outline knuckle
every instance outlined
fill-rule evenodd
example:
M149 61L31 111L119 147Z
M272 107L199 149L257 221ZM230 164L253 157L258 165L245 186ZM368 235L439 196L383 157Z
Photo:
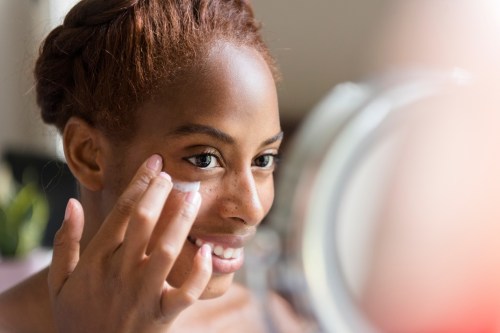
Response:
M192 219L194 216L194 209L191 205L187 204L185 205L183 205L179 212L179 216L181 219L188 220Z
M179 295L179 301L182 305L183 307L187 307L193 304L197 301L198 297L195 293L195 292L188 290L183 290Z
M78 243L79 239L75 236L70 233L72 232L67 232L67 230L65 227L61 227L55 234L53 240L53 247L67 247L71 245L71 244Z
M179 249L173 245L171 244L163 244L158 248L158 252L162 259L166 261L174 261L177 257L179 253Z
M157 187L162 190L167 190L171 188L172 184L171 182L163 177L157 177L152 180L152 186L153 184L156 188Z
M57 231L54 237L52 247L53 245L53 256L61 256L61 254L64 258L66 253L73 253L79 251L79 239L73 239L63 232Z
M116 209L118 213L122 216L128 216L137 203L134 199L127 197L121 197L116 204Z
M63 229L59 229L55 234L54 236L53 243L53 247L64 247L64 246L66 243L66 237L65 233Z
M138 174L137 174L135 183L131 185L134 186L135 186L142 190L144 190L150 183L154 176L152 172L142 172Z
M155 213L150 209L146 207L138 206L134 214L134 217L137 221L145 223L152 221L155 219Z
M150 183L152 177L153 176L145 172L140 172L142 173L137 174L135 180L131 183L129 187L120 198L116 204L116 209L118 213L122 216L129 216L132 210L136 206L138 199L136 193L142 193L147 187Z

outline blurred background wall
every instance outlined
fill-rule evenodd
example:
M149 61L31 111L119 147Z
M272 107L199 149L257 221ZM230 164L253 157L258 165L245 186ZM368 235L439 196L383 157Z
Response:
M253 0L256 15L262 22L265 37L278 61L284 79L279 86L280 108L285 121L294 121L301 118L335 85L344 81L357 80L365 76L371 65L367 55L372 47L372 38L391 0Z
M332 86L346 80L356 80L363 77L367 71L368 63L367 50L373 38L374 29L379 23L389 0L253 0L256 16L262 21L265 37L277 59L283 75L283 80L279 87L280 104L284 122L294 124L305 115ZM32 73L35 58L40 41L50 29L61 22L65 12L77 1L74 0L0 0L0 74L0 153L12 147L52 154L56 153L55 132L42 125L35 102Z
M55 132L42 124L35 102L35 95L33 87L33 77L32 73L39 44L48 31L62 20L62 16L75 1L71 0L0 0L0 139L0 154L7 149L25 150L51 154L55 154L56 150Z

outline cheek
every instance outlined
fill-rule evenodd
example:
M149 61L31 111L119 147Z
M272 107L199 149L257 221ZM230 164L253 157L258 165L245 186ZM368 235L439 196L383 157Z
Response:
M224 189L220 182L215 182L207 181L205 182L201 182L200 189L202 200L201 206L198 215L202 220L204 216L216 214L222 214L226 211L224 205L234 199L230 193ZM264 215L267 215L273 203L274 197L274 183L272 177L270 177L264 180L256 182L256 190Z
M202 198L202 202L197 217L197 221L206 221L221 215L225 211L224 206L230 196L219 181L202 181L200 187L200 194ZM172 212L176 212L182 204L185 194L179 191L173 190L170 195L165 205L159 221L156 225L148 246L148 254L157 243L159 237L164 231L172 217ZM274 197L274 184L271 176L267 179L255 182L256 188L263 214L262 218L268 213L273 203ZM195 220L195 225L198 223Z
M274 182L272 178L270 180L265 182L266 183L262 185L259 190L259 195L263 209L266 215L269 211L273 203L274 199Z
M201 205L199 211L198 216L203 216L208 214L213 211L216 206L222 195L220 191L221 186L214 182L201 182L199 191L202 199Z

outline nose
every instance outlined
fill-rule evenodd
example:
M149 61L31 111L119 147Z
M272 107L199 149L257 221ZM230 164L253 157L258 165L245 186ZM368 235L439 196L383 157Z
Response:
M265 216L265 211L261 197L259 194L259 187L250 169L245 171L232 173L226 176L224 183L220 209L224 218L243 222L244 224L251 225L258 225Z

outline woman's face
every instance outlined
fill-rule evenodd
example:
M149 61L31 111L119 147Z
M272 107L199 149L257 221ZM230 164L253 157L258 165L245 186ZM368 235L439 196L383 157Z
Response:
M213 51L202 68L185 75L181 84L166 88L156 97L139 110L137 134L124 151L118 149L116 155L111 157L115 161L106 176L105 190L109 195L110 202L114 201L128 183L138 167L149 156L156 153L163 157L164 167L174 181L193 182L199 181L202 204L190 234L176 263L167 280L173 286L180 286L189 274L193 258L201 243L212 243L219 255L213 255L213 275L204 295L205 298L217 296L225 292L232 281L233 273L243 264L243 247L254 234L258 225L269 210L274 199L273 173L282 136L279 120L275 82L267 65L258 52L252 49L224 44ZM157 227L156 236L168 220L169 206L184 194L173 189ZM155 243L154 235L150 245Z

